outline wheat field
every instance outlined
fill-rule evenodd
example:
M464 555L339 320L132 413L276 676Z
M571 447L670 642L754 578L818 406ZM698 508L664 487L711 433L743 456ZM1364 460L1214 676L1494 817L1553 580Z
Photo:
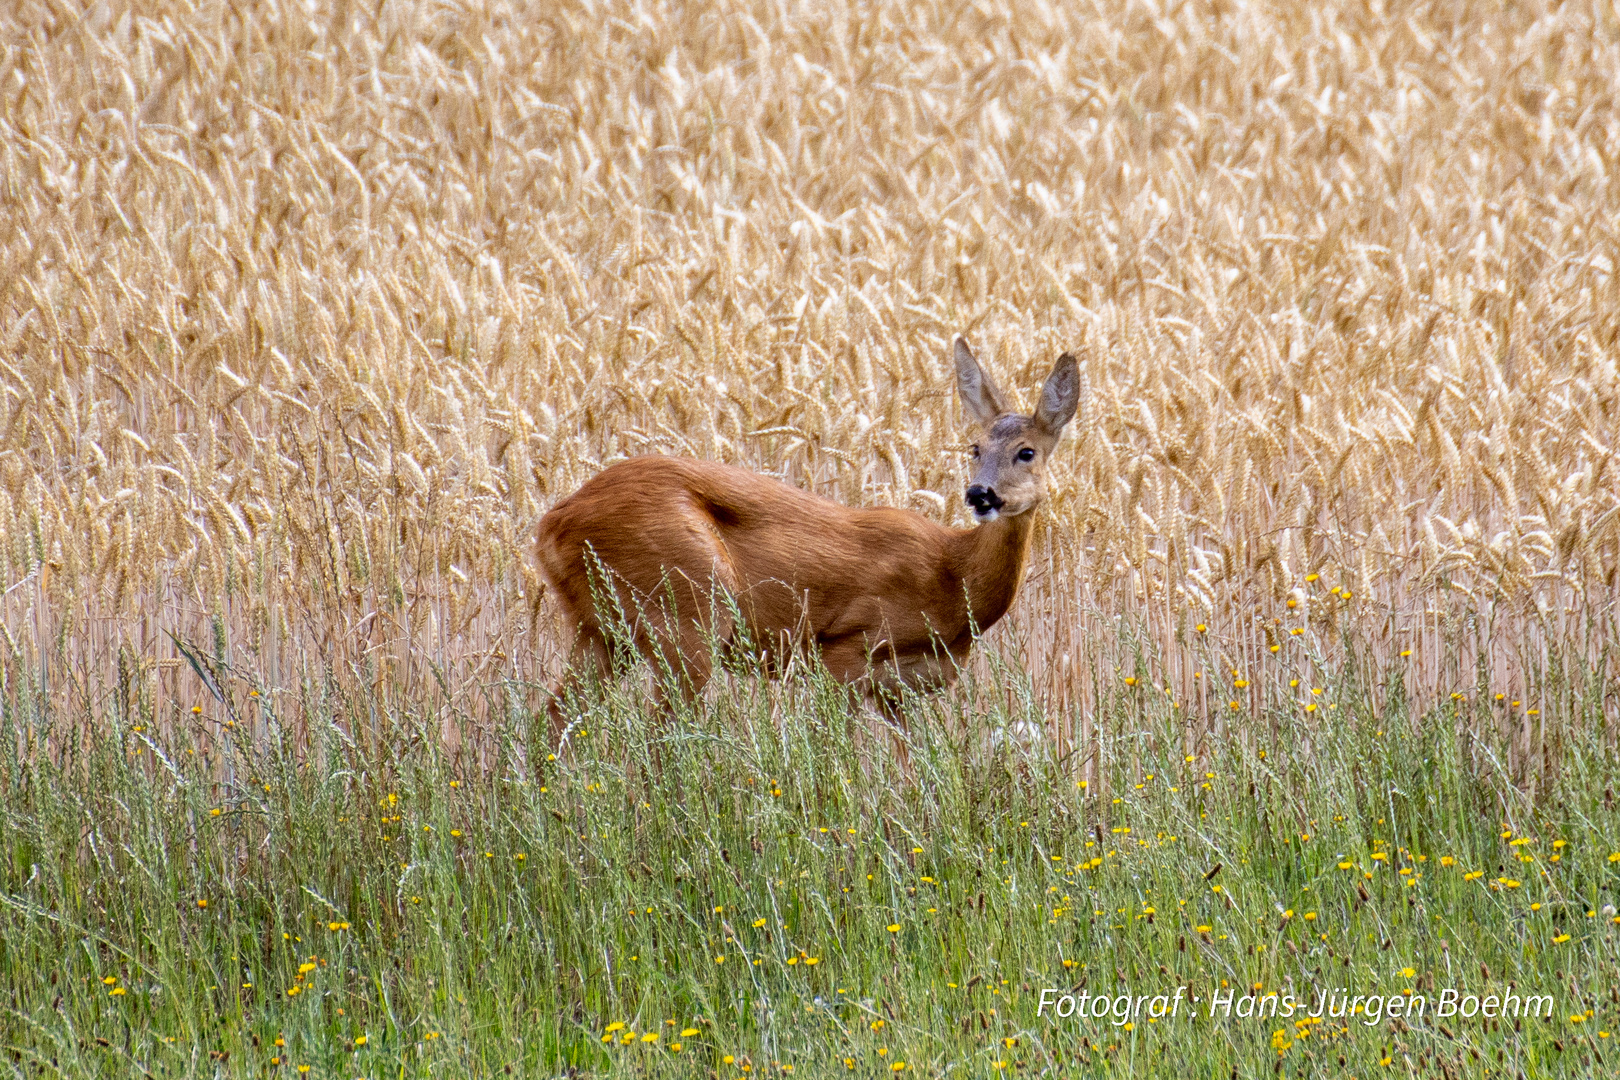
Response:
M14 0L0 8L0 971L17 996L0 1014L0 1069L19 1075L510 1075L717 1075L1007 1075L1008 1068L1153 1076L1182 1054L1188 1074L1592 1075L1604 1066L1620 967L1616 738L1620 736L1620 184L1620 15L1605 3L892 0L461 2ZM673 732L650 723L632 684L601 687L579 744L557 761L533 727L568 647L533 560L544 511L604 466L637 453L681 453L740 464L851 504L896 506L963 527L968 437L948 358L958 332L1027 408L1059 352L1081 358L1081 411L1052 460L1025 587L957 690L927 707L908 769L844 726L826 686L767 689L733 669ZM1555 1025L1241 1030L1179 1044L1148 1031L1042 1029L1028 1014L1039 979L1266 984L1335 976L1424 991L1472 972L1560 994Z
M1014 4L155 4L75 8L23 1L0 15L0 381L5 397L0 523L7 651L66 699L91 691L72 675L122 647L159 696L177 659L161 630L227 638L283 686L304 654L346 671L362 656L407 685L431 688L430 663L459 680L542 680L559 665L559 643L530 549L539 515L603 465L630 454L679 452L740 463L854 504L889 504L962 525L965 430L949 379L947 342L961 331L1026 401L1057 351L1083 356L1086 388L1078 430L1059 452L1030 580L998 647L1018 653L1059 716L1083 716L1097 697L1075 674L1127 612L1166 650L1163 681L1186 701L1199 691L1173 645L1206 624L1235 670L1253 668L1296 625L1330 651L1340 618L1361 620L1384 658L1414 649L1409 681L1432 700L1478 684L1527 699L1551 642L1566 642L1609 678L1620 559L1615 188L1620 25L1606 5ZM1513 745L1533 761L1543 738L1526 723Z

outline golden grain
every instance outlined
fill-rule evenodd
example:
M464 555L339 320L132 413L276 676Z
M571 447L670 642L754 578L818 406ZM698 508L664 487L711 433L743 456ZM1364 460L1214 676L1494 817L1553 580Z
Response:
M1524 626L1593 648L1589 616L1612 632L1620 561L1620 501L1612 461L1620 415L1612 180L1620 35L1609 7L1572 5L1207 4L863 4L354 5L318 14L285 3L101 5L82 15L23 0L0 17L0 390L0 608L35 649L73 616L70 652L116 640L151 658L218 611L236 648L320 642L343 658L382 646L418 681L428 660L464 672L499 652L508 673L535 678L558 657L527 546L547 505L620 455L678 451L733 460L850 502L888 503L962 523L960 428L943 361L950 334L966 332L1026 400L1058 350L1083 354L1087 388L1074 451L1060 456L1028 588L999 647L1019 650L1059 711L1087 707L1091 690L1064 671L1108 642L1117 611L1143 618L1184 701L1195 661L1170 647L1193 621L1219 627L1233 666L1258 666L1267 644L1255 625L1313 570L1354 595L1308 604L1310 632L1331 651L1339 618L1357 618L1388 655L1418 637L1462 633L1501 684L1514 683ZM1407 684L1437 699L1474 668L1415 663ZM1464 631L1459 604L1488 615Z

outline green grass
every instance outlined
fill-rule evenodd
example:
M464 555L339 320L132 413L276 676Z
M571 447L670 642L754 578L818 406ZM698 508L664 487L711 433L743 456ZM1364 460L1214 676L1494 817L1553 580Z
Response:
M51 713L19 667L6 667L0 737L0 1068L18 1076L247 1076L378 1077L444 1075L826 1076L913 1073L938 1076L1585 1075L1613 1068L1620 1029L1616 926L1605 912L1620 882L1615 760L1596 737L1570 746L1531 804L1501 773L1468 699L1421 717L1408 714L1397 678L1329 684L1309 725L1288 710L1189 746L1181 712L1142 685L1111 692L1099 752L1085 763L995 735L1031 713L1015 671L997 674L1013 693L972 686L913 707L908 767L895 763L893 741L817 677L782 685L725 674L701 708L660 721L633 680L594 693L567 751L550 758L543 719L515 705L525 687L479 687L505 705L503 735L481 764L446 756L439 733L456 719L354 678L258 689L247 671L221 672L222 699L195 682L201 709L154 712L126 676L78 716ZM1205 1017L1211 991L1257 984L1314 1000L1317 987L1390 995L1410 986L1432 1002L1429 1018L1368 1024ZM1182 986L1201 999L1196 1017L1118 1025L1036 1015L1043 987L1148 995ZM1442 988L1498 992L1553 994L1552 1020L1434 1019L1432 1003ZM1601 731L1601 705L1581 691L1569 730Z

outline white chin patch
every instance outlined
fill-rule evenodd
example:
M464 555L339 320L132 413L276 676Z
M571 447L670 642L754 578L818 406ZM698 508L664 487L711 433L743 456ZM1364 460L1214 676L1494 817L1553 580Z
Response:
M974 515L976 520L981 523L987 523L996 520L1000 515L999 510L993 508L986 510L975 510Z

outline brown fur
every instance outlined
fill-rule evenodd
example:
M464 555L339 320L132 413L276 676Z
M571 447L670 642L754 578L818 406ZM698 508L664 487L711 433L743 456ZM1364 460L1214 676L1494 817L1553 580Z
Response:
M538 560L575 638L572 672L587 663L606 673L610 652L593 595L593 558L610 571L617 601L633 627L635 648L679 675L688 693L710 677L709 635L730 642L738 630L725 597L730 596L754 643L773 658L790 649L811 649L838 680L882 692L904 685L918 690L950 685L967 657L974 629L987 630L1007 612L1018 590L1029 545L1033 508L1044 494L1040 468L1072 411L1076 382L1072 357L1060 358L1035 417L1007 416L998 393L958 340L958 380L966 405L983 427L976 484L1006 486L1004 512L972 529L949 529L899 508L850 508L766 477L724 464L679 457L641 456L607 468L547 513L539 525ZM1033 462L1017 462L1018 450L1027 446L1039 451ZM567 680L553 692L560 701Z

